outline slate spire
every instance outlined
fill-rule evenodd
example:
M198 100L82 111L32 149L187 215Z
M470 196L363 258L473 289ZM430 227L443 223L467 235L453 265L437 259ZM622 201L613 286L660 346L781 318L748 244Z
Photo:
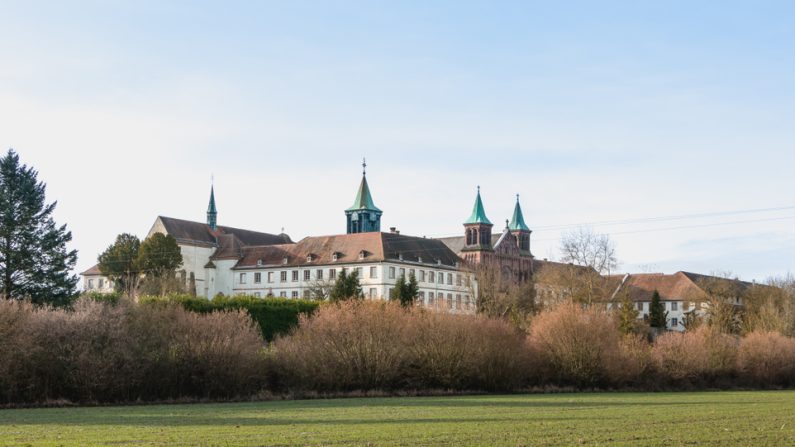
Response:
M366 162L363 158L362 169L362 179L356 197L352 206L345 210L348 234L355 233L380 231L380 220L382 212L379 208L375 206L366 177Z
M530 231L524 220L522 211L519 200L519 196L517 193L516 198L516 202L512 218L509 225L509 229L515 231Z
M212 230L216 230L217 226L217 211L215 199L214 194L214 185L211 185L211 192L207 212L207 225L209 225Z

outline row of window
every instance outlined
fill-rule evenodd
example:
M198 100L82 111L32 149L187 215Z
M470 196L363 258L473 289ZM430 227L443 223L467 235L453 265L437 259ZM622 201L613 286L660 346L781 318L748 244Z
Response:
M107 285L107 288L111 288L114 286L113 285L112 281L108 280L107 281L103 278L99 278L97 284L97 289L101 290L104 289ZM94 279L88 279L87 282L87 289L94 289L95 287Z
M666 310L674 311L678 311L679 303L677 302L662 302L663 306ZM646 307L650 308L651 303L648 303L648 306L644 306L645 302L637 302L637 309L640 311L644 311L644 307ZM685 303L685 311L687 306ZM695 307L695 305L693 302L693 306Z
M407 278L414 274L419 283L430 283L445 284L445 278L447 285L453 285L455 280L455 285L462 286L466 283L467 288L470 284L469 275L465 279L461 273L457 274L431 271L408 269L408 276L406 276L406 268L389 267L388 272L388 279L394 279L401 277ZM288 282L288 272L292 282L298 282L300 277L303 276L303 281L317 280L324 281L324 269L316 269L314 277L312 279L312 270L307 269L302 272L298 270L274 272L266 272L267 283L275 283L276 273L279 273L279 283ZM374 279L378 279L378 269L376 265L369 267L369 278ZM259 284L263 283L262 272L255 272L253 275L253 284ZM238 284L246 284L248 279L248 273L240 272L238 278ZM336 280L337 269L328 269L328 280ZM355 270L360 278L364 278L364 267L356 267Z

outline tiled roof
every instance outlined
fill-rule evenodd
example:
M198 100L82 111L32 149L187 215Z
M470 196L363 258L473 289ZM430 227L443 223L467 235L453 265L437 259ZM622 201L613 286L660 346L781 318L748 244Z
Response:
M457 253L461 253L465 245L465 236L454 236L450 237L436 238L436 240L440 241L450 248L453 252ZM491 246L494 247L502 236L502 233L493 233L491 237Z
M454 267L461 259L439 240L401 235L393 233L366 232L330 236L308 237L294 244L251 247L243 247L243 258L237 263L236 268L244 268L257 267L258 261L267 266L282 265L297 266L341 263L376 262L391 260L409 262L420 262L434 266L439 259L443 265ZM333 261L335 252L338 260ZM364 258L360 258L361 252L365 254ZM287 258L287 265L283 262Z
M216 244L215 235L210 227L205 223L191 221L161 216L159 217L168 234L172 236L180 243L194 245L200 245L213 246ZM291 239L285 234L276 235L224 226L218 226L217 229L218 234L234 234L242 245L267 245L291 243Z
M85 276L91 276L102 275L101 271L99 269L98 264L95 264L95 265L91 267L85 271L81 273L80 274L80 275Z
M659 293L662 301L693 301L702 300L707 297L706 293L702 288L704 281L718 281L737 288L738 294L754 284L747 282L685 272L681 271L673 274L653 273L631 274L625 280L623 275L613 275L610 279L622 278L618 282L623 291L628 287L630 291L630 298L634 301L650 301L655 290Z

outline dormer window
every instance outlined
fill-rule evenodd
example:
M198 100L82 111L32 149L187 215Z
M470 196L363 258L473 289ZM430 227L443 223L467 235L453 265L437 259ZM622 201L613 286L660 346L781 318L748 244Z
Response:
M416 262L421 263L422 263L422 257L420 257L422 256L418 257L418 261Z
M283 259L283 263L284 265L288 264L289 260L289 258L288 257L284 257Z
M441 259L437 259L436 261L437 265L442 265L442 261Z
M333 252L332 255L332 261L337 261L339 258L339 253L337 252Z
M307 262L312 262L314 261L316 257L315 255L310 253L311 254L307 255L307 259L306 257Z
M398 253L398 259L401 261L405 260L404 259L402 253Z
M365 259L367 255L367 252L365 250L361 250L359 253L359 259Z
M262 260L260 259L258 259L256 265L259 267L261 267L263 264Z

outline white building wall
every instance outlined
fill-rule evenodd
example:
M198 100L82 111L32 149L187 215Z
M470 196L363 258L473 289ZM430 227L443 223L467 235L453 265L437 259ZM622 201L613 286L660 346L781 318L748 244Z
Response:
M271 295L276 297L303 298L318 281L317 269L323 270L323 281L334 282L329 271L334 270L337 276L344 267L350 272L361 269L359 277L363 294L369 299L387 300L402 272L408 278L413 270L417 279L420 292L420 302L426 306L454 312L471 313L475 307L475 283L471 273L444 266L436 266L389 262L322 265L284 266L263 266L233 270L231 275L232 283L232 294L238 295L243 294L264 297ZM255 281L258 272L260 281ZM432 275L434 282L429 282Z

